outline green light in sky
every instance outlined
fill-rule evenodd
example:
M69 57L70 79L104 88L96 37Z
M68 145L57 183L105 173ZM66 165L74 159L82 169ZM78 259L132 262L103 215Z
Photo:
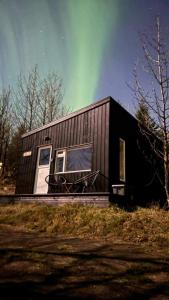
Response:
M0 2L0 87L11 84L12 86L16 84L18 75L21 71L25 76L36 64L43 78L49 73L55 72L63 78L64 88L65 91L64 100L72 109L76 109L91 103L95 98L95 93L101 73L101 69L103 65L104 51L109 44L110 39L116 31L115 26L117 22L118 8L118 0L31 0L27 1L17 0L6 0Z
M117 6L116 1L94 0L72 0L68 2L68 11L70 18L71 46L71 59L69 73L69 80L67 88L68 92L72 97L73 102L75 102L77 107L83 106L90 103L94 100L95 93L99 79L102 65L104 52L105 48L108 44L110 35L115 31L115 24L117 20Z

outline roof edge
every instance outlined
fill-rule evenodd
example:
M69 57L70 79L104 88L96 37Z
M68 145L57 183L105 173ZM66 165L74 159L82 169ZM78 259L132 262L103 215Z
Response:
M74 116L79 115L92 109L100 106L110 101L113 98L110 96L108 96L95 102L85 107L71 113L63 117L51 122L47 124L32 130L22 135L22 138L24 138L35 133L47 128L51 127L64 121L74 117Z

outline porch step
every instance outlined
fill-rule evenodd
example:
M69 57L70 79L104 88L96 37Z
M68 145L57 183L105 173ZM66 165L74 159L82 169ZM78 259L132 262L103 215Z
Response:
M20 202L29 203L33 202L50 204L51 205L63 205L69 203L81 203L87 205L94 205L98 207L109 207L110 205L109 197L109 193L82 193L78 193L74 194L52 194L44 195L40 194L32 195L0 195L0 203L16 203Z

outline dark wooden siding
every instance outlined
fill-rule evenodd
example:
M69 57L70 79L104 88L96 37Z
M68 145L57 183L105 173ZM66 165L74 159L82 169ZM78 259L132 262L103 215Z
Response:
M78 114L59 123L29 135L23 138L23 152L31 150L33 155L29 157L22 157L21 160L17 182L16 193L21 194L29 194L33 193L34 184L36 168L37 155L39 146L43 146L49 144L49 141L45 143L45 136L49 136L51 138L50 143L52 146L52 155L53 161L51 164L51 173L54 169L55 155L57 149L61 148L91 143L93 151L92 156L92 170L97 170L99 169L104 176L109 177L109 133L110 99L102 103L98 106L92 108L80 114ZM97 184L97 192L104 192L108 191L108 183L103 176L99 176ZM72 180L83 175L84 173L75 173L67 175L68 179Z
M136 119L132 116L123 108L119 104L112 100L110 108L110 173L110 180L112 184L120 184L125 183L126 187L126 192L131 199L135 199L140 204L145 204L146 201L154 201L163 196L162 188L157 178L154 179L150 185L149 184L153 178L154 174L154 170L152 165L145 156L150 156L151 150L147 140L141 133L140 128ZM125 139L126 153L125 161L126 163L126 178L125 182L120 181L119 176L119 138Z

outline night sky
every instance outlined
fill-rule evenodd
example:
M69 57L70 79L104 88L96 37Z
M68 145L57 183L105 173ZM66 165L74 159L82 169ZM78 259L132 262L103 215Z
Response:
M0 87L15 86L20 72L26 75L37 63L41 77L45 77L49 72L55 72L62 78L65 92L64 98L64 102L70 106L72 110L76 110L104 97L111 95L114 99L119 100L122 105L132 112L133 96L127 84L131 82L132 78L132 71L137 60L140 55L140 45L138 36L138 32L145 31L151 25L152 25L156 15L160 16L163 28L169 26L169 0L0 0Z

